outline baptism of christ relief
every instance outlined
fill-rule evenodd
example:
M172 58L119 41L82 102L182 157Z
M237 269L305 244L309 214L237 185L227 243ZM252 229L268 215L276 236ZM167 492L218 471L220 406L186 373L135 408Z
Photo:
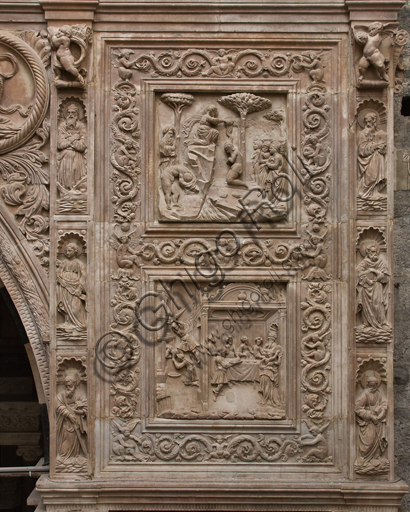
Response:
M158 175L158 205L160 221L237 222L243 222L247 216L246 206L255 212L255 218L262 221L276 222L287 217L290 178L287 164L286 117L286 97L282 95L263 94L259 95L242 92L231 94L211 94L165 93L158 96L156 103L156 133L158 137L154 160Z

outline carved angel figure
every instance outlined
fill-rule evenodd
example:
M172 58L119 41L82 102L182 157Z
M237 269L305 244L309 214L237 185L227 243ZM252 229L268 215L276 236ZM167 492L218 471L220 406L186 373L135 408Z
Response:
M84 153L87 149L86 140L86 131L85 124L79 119L80 113L79 107L74 102L67 107L64 120L60 125L58 131L58 143L57 147L59 151L57 158L58 165L57 176L58 187L62 193L66 193L71 190L77 188L80 183L84 181L86 174L86 166Z
M86 439L87 425L86 427L87 407L87 401L77 389L81 379L79 372L75 370L67 370L64 380L65 390L57 395L57 406L56 410L57 420L57 430L58 458L63 462L69 459L76 459L87 456Z
M375 22L366 27L355 27L354 34L354 38L359 45L364 46L363 51L363 56L360 58L358 66L359 76L358 80L359 84L363 81L366 70L371 66L375 68L380 78L384 81L389 82L389 79L386 70L386 65L388 61L380 51L380 46L382 42L382 33L387 26L385 26L379 22Z
M238 149L231 141L227 141L224 145L224 150L228 157L227 163L230 167L226 179L226 183L229 185L233 185L240 186L248 188L245 182L238 178L242 177L243 169L243 158Z
M359 175L358 196L365 200L376 200L385 196L380 192L386 185L386 164L385 157L387 149L387 134L382 130L378 129L377 123L378 119L376 111L371 111L363 117L364 129L358 134L358 157Z
M84 87L85 83L84 77L87 71L79 67L86 55L87 43L91 36L90 29L85 26L76 25L72 27L65 25L59 28L51 27L48 28L50 44L55 53L53 56L53 68L56 76L55 83L56 87L69 87L71 86ZM70 44L75 43L80 47L81 51L80 57L76 60L71 51ZM72 81L64 79L63 72L65 72L76 79Z
M127 423L121 424L119 421L113 420L112 423L113 442L112 451L115 455L114 460L119 461L143 461L145 458L137 454L137 445L141 444L140 438L131 434L135 428L140 421L141 420L131 420Z
M134 265L140 268L141 264L138 257L142 254L142 250L137 250L139 240L140 242L139 230L135 229L129 232L125 231L113 232L114 237L110 239L110 244L116 252L117 263L120 268L131 269Z
M365 377L365 388L357 400L355 407L356 418L360 430L359 434L358 453L358 457L354 465L356 473L367 474L377 474L389 472L389 461L382 456L387 447L386 430L387 400L379 389L381 380L380 376L377 372L367 371Z
M78 259L79 249L78 245L73 242L67 244L64 251L67 259L62 261L57 261L58 306L58 310L65 316L65 323L57 327L73 332L86 330L86 269L84 264Z

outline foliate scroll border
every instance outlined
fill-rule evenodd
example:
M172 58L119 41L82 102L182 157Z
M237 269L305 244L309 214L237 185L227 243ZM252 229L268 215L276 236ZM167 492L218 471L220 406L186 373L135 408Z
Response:
M191 61L191 72L187 75L180 66L190 51L207 59L209 66L206 76L213 75L218 78L233 76L234 66L228 72L218 75L217 64L206 54L206 50L188 50L183 54L165 52L159 56L169 69L162 72L154 55L138 58L143 65L138 67L130 60L133 50L120 50L116 53L111 49L117 59L113 61L114 67L118 68L119 80L114 86L114 113L110 132L113 192L114 214L112 218L113 229L118 226L126 235L129 231L140 203L139 194L141 168L139 111L136 104L136 88L130 81L134 69L144 73L154 70L150 76L205 77L201 70L205 66ZM323 80L325 65L319 61L312 65L318 55L313 52L305 52L308 57L299 56L296 60L289 51L285 57L285 72L276 73L266 69L263 59L269 58L269 53L261 54L263 71L259 73L239 71L245 77L280 77L292 71L296 73L308 72L311 82L307 89L303 111L302 154L303 174L310 176L304 181L305 211L313 233L326 226L330 191L330 175L327 171L331 163L330 142L330 122L325 94L327 90ZM303 315L302 329L305 334L302 339L302 390L305 394L305 403L302 407L302 415L310 433L317 441L327 443L323 435L331 422L326 417L326 409L331 389L329 385L331 350L331 309L329 298L331 287L325 283L331 277L320 267L307 278L306 297L302 302ZM134 334L135 323L129 312L134 310L138 294L140 277L133 274L132 270L118 268L112 279L119 282L113 303L116 330L126 337L133 337L131 344L138 346L138 358L130 369L137 377L140 346ZM146 457L142 456L140 461L158 458L157 448L161 443L170 444L172 456L161 460L194 460L201 454L197 443L207 446L208 441L195 435L182 436L180 443L168 436L151 436L147 434L140 437L147 443ZM140 240L142 259L156 263L184 263L184 258L180 248L174 243L172 258L165 261L161 256L160 245L145 244ZM298 462L313 462L332 463L326 447L317 457L310 448L305 457L297 457ZM134 151L133 158L121 167L115 156L115 152L127 143ZM256 455L251 459L257 461L268 460L262 454L266 441L251 438L250 442ZM284 438L283 453L272 461L294 456L301 451L299 442L288 451ZM296 245L289 247L275 247L275 253L279 248L279 259L286 250L286 259L292 262L292 256L299 250ZM123 427L130 423L133 430L140 421L122 418L111 420ZM183 457L179 449L192 441L193 457ZM265 247L262 251L264 261L272 261ZM321 253L325 262L327 246L323 246ZM314 361L311 354L321 354L321 359ZM230 53L226 50L219 50L221 58ZM208 462L219 458L207 455ZM321 159L312 158L322 151ZM255 55L251 49L241 52ZM296 267L302 269L306 268L303 262ZM135 406L134 418L139 415ZM313 321L318 314L320 321ZM242 261L246 266L246 258L242 257ZM237 438L238 446L243 441ZM216 66L211 73L212 63ZM174 66L172 59L177 59ZM205 246L210 244L203 240Z

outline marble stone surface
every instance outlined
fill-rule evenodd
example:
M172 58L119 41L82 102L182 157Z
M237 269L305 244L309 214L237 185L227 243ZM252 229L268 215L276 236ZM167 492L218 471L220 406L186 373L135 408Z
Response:
M163 3L41 0L31 2L32 22L27 19L23 4L1 2L0 61L0 276L16 305L30 339L50 411L50 473L36 483L46 511L179 510L243 510L395 512L408 487L394 475L392 226L394 177L393 94L402 87L401 53L409 35L395 21L402 2L301 2Z

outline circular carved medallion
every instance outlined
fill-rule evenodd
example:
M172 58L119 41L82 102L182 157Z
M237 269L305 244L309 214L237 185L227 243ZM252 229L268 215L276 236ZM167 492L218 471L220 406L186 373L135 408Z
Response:
M31 138L43 120L48 107L49 95L49 86L45 68L39 56L30 46L17 37L3 32L0 36L0 155L20 147Z

